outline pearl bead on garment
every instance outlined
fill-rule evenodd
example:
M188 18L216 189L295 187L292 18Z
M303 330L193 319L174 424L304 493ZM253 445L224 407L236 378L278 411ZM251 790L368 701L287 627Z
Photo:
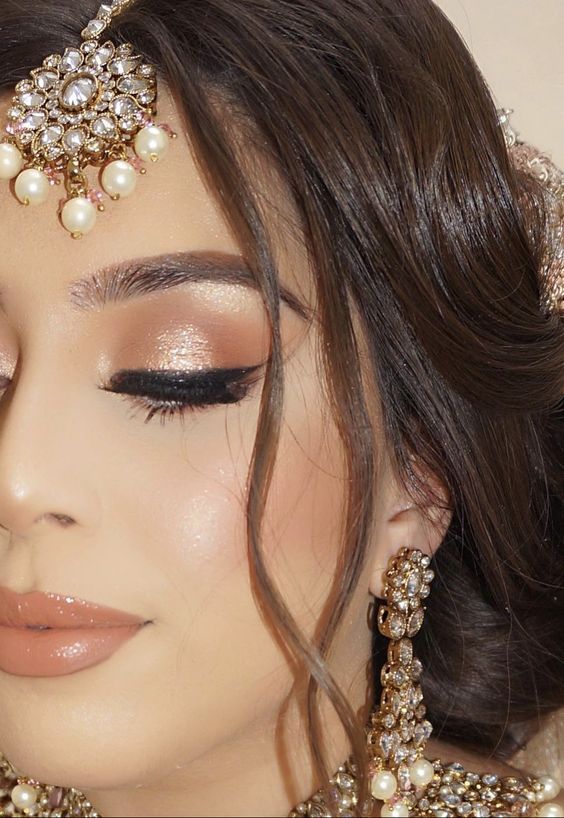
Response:
M382 800L386 800L392 797L396 791L398 786L396 778L392 772L384 770L384 771L379 772L372 778L371 785L371 794L377 799Z
M416 786L425 786L430 783L434 775L434 767L426 758L420 758L411 765L409 769L409 776L412 783Z
M541 806L538 811L538 815L541 818L562 818L562 808L558 804L554 803L548 803Z
M402 802L399 802L391 806L386 804L382 807L381 814L382 818L409 818L409 812L408 808L406 804Z
M11 798L13 803L18 809L22 810L30 808L37 802L37 793L34 787L26 784L18 784L13 789L11 793Z
M555 779L547 775L539 778L539 782L543 785L543 790L538 795L538 801L549 801L557 796L560 790L560 787Z

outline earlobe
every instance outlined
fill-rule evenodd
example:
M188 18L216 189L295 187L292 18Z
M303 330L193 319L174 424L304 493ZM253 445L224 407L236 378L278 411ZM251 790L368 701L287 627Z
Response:
M396 484L389 493L389 499L384 504L374 542L369 585L369 592L378 598L382 598L384 586L383 577L391 559L397 555L401 548L418 549L425 554L432 556L443 541L452 519L452 510L448 491L435 477L429 477L425 482L432 490L433 504L416 504L406 491Z

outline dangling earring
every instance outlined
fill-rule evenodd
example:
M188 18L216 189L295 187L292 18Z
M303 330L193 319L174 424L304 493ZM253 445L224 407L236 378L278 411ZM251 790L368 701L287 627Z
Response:
M366 731L370 761L369 772L371 792L374 798L385 801L380 816L432 816L438 818L449 816L558 816L561 808L556 804L543 803L556 796L559 790L557 782L548 776L500 777L496 774L466 772L460 763L443 764L439 758L431 761L424 757L424 750L433 728L426 715L422 689L419 680L423 670L421 662L414 656L412 639L422 627L425 611L424 601L429 595L434 573L430 568L430 558L417 549L402 548L387 570L384 592L387 604L379 606L378 627L381 633L390 638L386 662L381 672L382 690L380 705L372 714Z

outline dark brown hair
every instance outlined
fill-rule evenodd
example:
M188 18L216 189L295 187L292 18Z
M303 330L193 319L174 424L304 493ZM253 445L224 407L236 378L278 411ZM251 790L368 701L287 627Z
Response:
M360 368L353 316L358 315L380 406L385 440L399 475L422 507L437 501L420 475L430 471L448 489L454 519L432 563L437 575L416 649L424 665L422 684L435 733L448 740L507 758L539 718L564 703L563 417L564 333L558 318L544 318L539 309L539 273L545 253L542 194L532 181L512 167L497 121L496 109L483 78L452 25L430 0L140 0L114 24L114 33L153 60L178 99L202 171L220 203L260 284L272 326L272 354L265 385L249 483L248 518L249 558L259 602L283 642L309 671L308 707L312 752L321 785L331 774L320 752L317 692L328 694L343 723L362 774L366 759L363 729L323 662L362 570L370 541L376 476L373 419ZM261 522L276 453L283 394L283 372L279 330L278 280L268 233L248 165L249 147L279 171L299 215L299 227L315 277L318 322L322 335L326 384L347 455L350 483L340 565L328 605L327 628L309 645L269 577L261 551ZM74 41L98 7L95 0L0 0L0 86L7 91L44 57ZM373 659L376 697L383 650L375 626Z

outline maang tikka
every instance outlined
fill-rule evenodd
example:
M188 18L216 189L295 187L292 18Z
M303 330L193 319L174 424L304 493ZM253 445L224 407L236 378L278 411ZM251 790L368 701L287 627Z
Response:
M167 124L155 125L157 93L156 68L135 53L131 43L116 45L103 37L113 19L131 5L134 0L107 0L81 33L82 44L66 48L63 54L51 54L44 59L42 66L31 71L29 77L16 84L3 139L0 143L0 179L13 180L15 196L23 205L39 205L47 200L51 187L63 181L67 195L58 205L61 223L73 238L80 238L95 226L98 211L104 211L104 192L113 200L129 196L135 191L138 173L146 173L144 162L158 162L167 152L169 139L177 136ZM91 166L101 168L101 190L89 186L85 171Z

